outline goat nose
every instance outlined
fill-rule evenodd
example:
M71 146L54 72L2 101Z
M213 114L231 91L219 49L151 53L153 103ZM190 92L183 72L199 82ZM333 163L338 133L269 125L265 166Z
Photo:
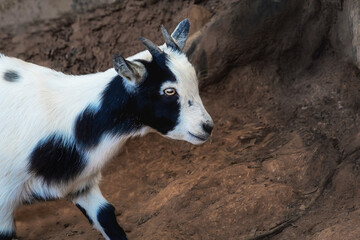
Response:
M203 123L202 126L203 130L210 135L212 131L214 126L212 125L214 124L208 123Z

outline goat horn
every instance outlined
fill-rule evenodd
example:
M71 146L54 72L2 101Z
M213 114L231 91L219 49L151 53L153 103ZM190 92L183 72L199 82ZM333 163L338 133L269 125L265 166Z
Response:
M161 27L162 34L164 38L166 45L174 50L178 51L182 51L180 49L173 39L169 34L163 25Z
M149 40L145 38L141 37L140 38L141 42L142 42L151 54L155 59L161 55L162 53L161 49L159 47Z

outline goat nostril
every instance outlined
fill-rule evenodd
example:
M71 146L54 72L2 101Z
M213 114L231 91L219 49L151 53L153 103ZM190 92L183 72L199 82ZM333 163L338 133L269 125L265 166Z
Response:
M211 124L203 123L202 128L203 126L204 131L208 133L209 134L211 134L212 131L214 126Z

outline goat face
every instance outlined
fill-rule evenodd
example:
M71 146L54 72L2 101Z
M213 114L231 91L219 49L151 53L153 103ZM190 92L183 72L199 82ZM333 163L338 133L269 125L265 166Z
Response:
M189 26L188 20L181 21L170 37L162 26L162 29L166 44L162 50L149 40L141 38L142 41L152 55L151 61L140 60L128 61L116 54L114 58L114 65L115 69L122 77L128 79L135 84L134 93L136 100L136 115L143 124L152 128L168 138L187 141L194 144L200 144L206 141L210 137L213 126L213 122L210 116L205 109L199 95L198 82L195 70L188 60L185 54L181 51L184 46L188 34Z
M173 139L179 139L187 141L194 144L199 144L205 142L210 137L213 126L213 122L210 116L204 107L201 99L199 95L198 82L194 68L189 62L184 54L180 54L177 52L168 52L169 57L168 66L172 73L175 77L176 81L166 81L161 85L160 93L167 98L176 98L179 105L179 113L176 125L164 135Z

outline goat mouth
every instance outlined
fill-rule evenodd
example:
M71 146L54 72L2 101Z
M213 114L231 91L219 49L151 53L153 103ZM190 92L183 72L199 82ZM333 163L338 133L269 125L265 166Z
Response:
M191 133L192 132L188 132L190 136L191 136L201 141L206 141L207 139L208 138L201 137Z

